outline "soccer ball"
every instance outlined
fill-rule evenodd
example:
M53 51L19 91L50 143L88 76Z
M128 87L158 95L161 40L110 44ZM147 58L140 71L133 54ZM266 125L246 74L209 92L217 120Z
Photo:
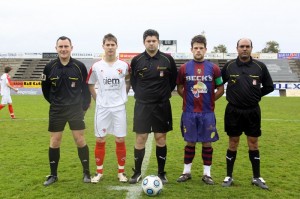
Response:
M150 176L146 176L142 181L142 183L141 185L143 190L146 195L151 196L155 196L160 194L163 188L163 184L161 180L158 176L152 175L148 175Z

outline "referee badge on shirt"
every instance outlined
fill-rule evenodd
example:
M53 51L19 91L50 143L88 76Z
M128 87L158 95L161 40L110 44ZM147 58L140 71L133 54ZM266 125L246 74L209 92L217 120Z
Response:
M157 66L157 70L161 73L159 73L161 78L162 77L164 76L164 71L167 70L167 67L159 66Z
M75 82L72 82L71 85L71 87L75 87Z
M257 85L257 80L255 79L253 79L253 85Z
M164 76L164 72L162 71L160 71L160 77L163 77Z

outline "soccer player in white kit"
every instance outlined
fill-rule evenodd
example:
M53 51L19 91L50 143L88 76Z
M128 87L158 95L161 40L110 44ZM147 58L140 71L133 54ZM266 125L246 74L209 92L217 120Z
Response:
M105 138L107 134L111 134L115 136L116 150L118 165L118 178L120 182L127 182L128 180L124 173L125 169L126 152L125 137L127 133L126 111L125 104L127 101L127 96L130 86L129 64L118 59L116 52L118 46L116 37L110 33L104 36L102 46L105 52L104 58L93 65L90 69L87 80L89 85L89 88L93 98L96 102L94 125L96 139L95 156L97 169L96 174L91 180L92 183L98 183L103 176L103 166L105 154L105 146L106 140ZM96 93L95 84L97 84L97 91Z
M8 66L4 68L4 72L5 72L1 77L1 95L2 97L0 106L0 110L3 109L8 103L8 111L9 109L11 119L15 119L14 110L13 110L11 94L11 89L15 91L16 92L18 92L18 90L11 85L11 80L9 74L9 73L12 69L12 68Z

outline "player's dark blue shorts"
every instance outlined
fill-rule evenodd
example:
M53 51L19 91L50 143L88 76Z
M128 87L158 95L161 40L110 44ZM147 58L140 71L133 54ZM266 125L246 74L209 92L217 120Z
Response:
M49 122L48 131L53 132L58 132L63 131L67 122L69 123L69 126L71 130L81 130L85 129L84 116L83 110L81 104L65 106L59 106L51 104L50 106L49 115Z
M181 121L181 131L185 141L190 142L214 142L218 140L219 138L216 127L216 121L214 112L208 113L183 112L182 114Z
M228 136L235 137L240 136L244 131L246 136L257 137L261 136L261 111L259 105L249 108L240 108L236 107L231 104L227 104L225 112L224 120L225 130L226 131Z
M154 132L165 133L171 130L172 130L172 115L170 101L168 100L169 101L158 103L150 104L146 104L135 102L134 112L134 116L133 131L137 133L149 133Z

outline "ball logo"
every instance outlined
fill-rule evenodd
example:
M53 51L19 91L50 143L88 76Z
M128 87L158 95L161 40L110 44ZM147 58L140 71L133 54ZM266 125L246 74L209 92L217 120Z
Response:
M159 195L161 192L163 188L163 184L161 180L158 176L153 175L149 175L142 180L142 184L141 185L143 190L146 195L151 196Z

